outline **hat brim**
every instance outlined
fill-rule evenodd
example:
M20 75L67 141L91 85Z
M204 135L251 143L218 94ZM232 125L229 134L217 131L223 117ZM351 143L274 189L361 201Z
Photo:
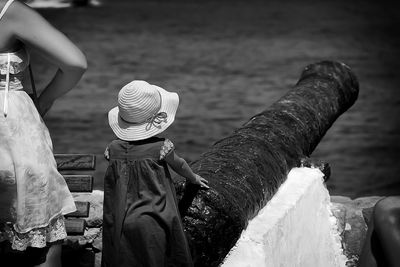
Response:
M143 140L154 136L164 131L174 122L175 116L179 103L179 98L178 94L173 92L169 92L160 87L154 85L150 85L157 89L160 94L161 98L161 106L159 112L165 112L167 115L166 121L156 125L151 125L147 122L140 124L132 124L121 119L119 115L119 110L118 106L110 110L108 114L108 118L109 124L115 135L119 138L123 140L130 141Z

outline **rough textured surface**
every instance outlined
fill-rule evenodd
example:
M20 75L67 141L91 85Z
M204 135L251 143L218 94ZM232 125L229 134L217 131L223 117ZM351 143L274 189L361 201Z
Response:
M91 228L96 227L101 227L103 218L103 191L97 190L95 190L91 193L79 193L73 194L74 200L76 201L89 202L90 204L89 216L86 218L84 218L86 222L87 227Z
M377 196L357 198L353 200L347 197L339 196L331 196L332 205L331 209L333 213L339 221L340 229L339 229L342 239L342 244L345 254L349 259L345 266L352 267L357 266L358 261L366 235L368 222L370 218L372 210L377 201L383 197Z
M201 191L196 195L197 190L190 187L185 191L183 183L177 185L177 193L181 198L183 194L184 203L180 205L181 212L187 215L183 220L191 245L193 258L196 266L218 266L228 252L233 246L250 219L268 202L285 179L290 169L300 165L301 159L310 155L326 132L335 120L355 102L358 94L358 84L357 80L348 67L341 63L329 62L322 62L306 67L295 87L268 109L252 118L232 134L216 143L192 165L193 170L209 180L211 189L207 191Z
M347 259L344 255L337 225L337 221L330 211L330 196L323 182L323 174L318 168L295 168L290 171L286 180L273 197L249 223L236 244L225 259L222 267L256 267L283 266L298 267L309 266L344 267Z
M316 159L307 157L302 159L301 160L300 167L316 168L320 170L324 175L323 177L325 182L330 178L331 173L331 169L329 163L319 159Z
M100 266L101 261L102 239L103 204L103 191L96 190L91 193L74 194L74 199L77 201L86 201L90 203L89 217L85 218L86 224L86 229L84 235L72 236L68 236L63 245L63 250L62 261L63 267L73 267Z
M345 254L349 259L345 266L352 267L357 266L358 258L361 251L367 229L367 221L376 202L382 198L379 196L365 197L352 200L351 198L340 196L331 196L331 209L332 213L337 219L338 230L341 236L342 246ZM64 265L76 267L85 266L93 260L89 253L95 253L95 266L100 267L102 243L101 236L102 209L94 209L95 212L91 213L91 217L87 218L88 221L97 222L92 229L88 227L84 236L68 237L65 243L64 248L68 247L69 253L80 263L73 265ZM79 199L83 201L89 201L93 207L102 207L103 199L103 191L94 191L92 195L88 194L80 195Z
M70 170L93 170L95 169L96 161L95 155L89 154L55 154L55 158L57 162L57 168L59 171Z

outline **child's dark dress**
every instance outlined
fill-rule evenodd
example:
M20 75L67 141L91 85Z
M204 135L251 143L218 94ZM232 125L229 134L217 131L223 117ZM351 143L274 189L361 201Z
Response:
M108 267L177 266L193 266L186 238L178 211L174 187L164 158L166 154L173 150L173 144L167 139L154 137L146 140L130 142L115 139L108 147L109 155L109 166L106 172L104 183L104 210L102 267Z

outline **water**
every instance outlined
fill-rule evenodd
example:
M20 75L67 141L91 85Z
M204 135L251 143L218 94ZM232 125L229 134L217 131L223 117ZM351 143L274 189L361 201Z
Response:
M98 155L95 188L101 188L106 163L101 156L107 143L114 137L107 123L107 111L116 105L117 93L122 86L134 79L142 79L179 93L181 100L175 124L165 133L175 143L178 153L190 161L195 159L216 141L229 134L244 123L253 115L268 107L295 84L303 67L311 63L326 59L343 61L353 69L360 81L360 95L355 105L337 120L312 155L328 161L332 169L332 175L328 184L329 193L352 196L400 194L399 163L400 137L399 122L400 106L399 87L400 83L399 68L400 26L399 4L394 2L360 1L280 1L274 0L261 2L235 1L152 1L104 0L100 6L84 8L52 9L39 9L44 16L73 40L88 55L89 69L77 87L58 102L45 119L52 136L56 153L93 153ZM34 55L34 67L40 90L55 69L44 64L43 60Z

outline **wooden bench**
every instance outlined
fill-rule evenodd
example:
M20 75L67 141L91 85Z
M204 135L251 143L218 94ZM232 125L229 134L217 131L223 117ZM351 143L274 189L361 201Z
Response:
M65 179L70 191L73 193L89 193L93 191L93 172L96 166L96 159L95 155L89 154L55 154L55 157L58 169ZM90 202L75 201L77 209L78 210L65 216L66 220L65 222L68 235L83 235L86 227L84 218L89 216Z

